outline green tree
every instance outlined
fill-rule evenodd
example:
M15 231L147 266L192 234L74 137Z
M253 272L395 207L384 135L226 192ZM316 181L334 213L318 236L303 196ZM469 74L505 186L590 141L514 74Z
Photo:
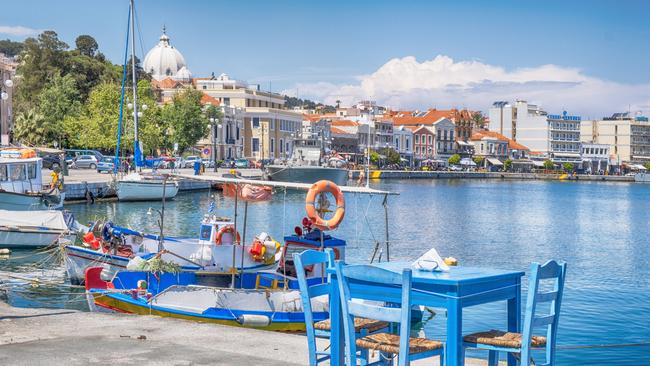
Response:
M551 160L548 159L544 161L543 165L544 169L549 170L553 170L555 169L555 165L554 164Z
M574 164L569 162L565 162L567 163L563 163L562 168L567 172L572 172L574 169Z
M63 123L65 136L68 142L70 147L104 149L114 149L116 145L120 95L120 85L113 83L102 83L93 89L90 94L81 114L78 118L66 118ZM129 129L128 123L125 118L125 122L123 125L122 148L126 148L128 143L132 150L133 136L133 132L132 123ZM129 111L125 108L125 116L129 116Z
M50 82L41 92L38 97L38 111L43 117L43 121L44 125L42 130L44 134L44 141L49 144L57 141L60 146L68 146L64 140L65 134L63 124L64 119L68 116L77 116L81 108L81 104L79 100L79 92L76 87L76 83L73 77L69 75L63 76L55 75Z
M11 57L18 55L23 51L24 45L22 42L15 42L8 39L4 40L0 40L0 53L4 53L6 56Z
M94 57L99 47L97 42L92 36L88 35L81 35L76 38L75 43L76 48L80 54L90 57Z
M474 164L475 162L477 166L482 167L484 163L485 158L482 156L474 156L473 158Z
M370 159L371 163L376 164L378 164L380 160L380 154L377 152L373 150L370 153Z
M473 124L474 122L475 127L482 128L484 127L486 120L484 116L483 116L481 112L473 112L471 117Z
M454 154L448 159L448 163L452 165L457 165L459 164L461 160L461 156L458 154Z
M19 113L16 117L13 131L14 137L14 141L24 144L34 146L39 146L43 145L45 141L44 136L45 136L44 129L44 117L34 109L32 109Z
M207 127L209 122L201 107L200 101L202 92L192 89L188 89L174 96L172 103L164 106L161 113L162 120L169 124L173 134L174 142L178 144L180 152L196 144L202 138L207 135L208 129Z
M387 162L390 164L399 164L401 161L401 157L399 153L395 150L391 148L388 148L384 149L383 153L386 157Z
M513 162L512 159L506 159L504 162L504 171L509 171L511 167Z
M650 162L648 162L644 164L644 167L648 170L650 170Z

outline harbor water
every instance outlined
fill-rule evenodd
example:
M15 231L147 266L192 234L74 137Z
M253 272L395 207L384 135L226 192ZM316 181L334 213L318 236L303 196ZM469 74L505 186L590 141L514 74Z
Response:
M389 197L390 260L412 261L433 246L443 255L456 257L462 265L521 270L528 270L531 262L553 259L568 261L568 270L558 336L558 365L612 364L619 365L648 364L650 345L603 348L577 348L573 346L650 343L650 254L648 250L650 213L650 185L629 183L469 180L396 180L373 184L374 187L394 191L401 195ZM64 285L66 271L53 260L57 252L14 251L11 256L0 260L0 273L13 275L12 280L21 285L0 290L0 297L14 306L85 308L82 290ZM368 262L376 243L385 241L382 197L347 195L346 218L334 235L347 240L349 262ZM248 204L246 242L264 230L277 239L292 232L304 216L304 192L278 192L271 202ZM178 195L165 209L165 235L197 236L199 222L208 209L211 201L215 199L217 215L233 217L233 201L212 190ZM157 213L147 214L150 207L160 209L159 203L104 203L72 205L67 207L81 223L100 218L110 219L116 224L153 232L158 232ZM506 324L506 303L502 302L465 309L463 327L465 332L504 328ZM445 339L445 311L434 309L435 314L413 330L438 339ZM243 223L244 206L240 205L237 221ZM24 280L33 276L43 280L39 285ZM384 250L380 255L385 261L387 254Z

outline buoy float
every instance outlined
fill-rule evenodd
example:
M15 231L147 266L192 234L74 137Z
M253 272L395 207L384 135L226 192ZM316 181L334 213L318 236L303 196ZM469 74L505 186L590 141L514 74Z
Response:
M312 185L307 194L306 201L306 208L307 216L314 226L322 230L332 230L337 228L344 218L345 212L345 201L344 196L339 187L333 182L325 180L321 180ZM336 198L336 210L334 215L331 219L327 220L319 216L315 206L316 198L317 195L326 192L331 193Z
M250 327L265 327L271 324L271 319L267 316L261 315L247 314L239 316L236 320L240 325Z
M222 244L222 237L225 232L232 234L235 233L235 229L233 225L227 225L222 227L218 230L218 231L215 237L215 242L218 246ZM241 242L241 238L239 232L236 232L236 239L234 244L238 244Z

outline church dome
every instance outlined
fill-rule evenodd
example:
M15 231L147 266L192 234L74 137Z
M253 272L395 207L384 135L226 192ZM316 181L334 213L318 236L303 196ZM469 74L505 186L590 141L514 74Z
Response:
M161 80L170 77L175 78L180 69L185 69L183 77L186 77L187 74L191 75L187 69L185 61L183 56L177 49L170 45L169 38L166 34L164 27L163 29L163 33L160 38L158 44L148 52L144 59L143 68L146 72L150 73L153 78L157 80Z
M190 71L187 67L183 66L178 71L173 78L175 80L183 82L187 82L191 81L192 75Z

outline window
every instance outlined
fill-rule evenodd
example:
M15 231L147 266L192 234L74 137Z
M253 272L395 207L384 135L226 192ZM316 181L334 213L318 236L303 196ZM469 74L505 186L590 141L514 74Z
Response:
M270 142L270 152L273 156L275 152L275 141L272 137L271 139Z
M223 100L224 105L229 106L230 104L230 98L228 97L224 97Z
M252 121L253 128L259 128L260 126L260 121L259 117L254 117L253 116Z
M27 165L27 171L29 180L30 179L35 179L36 177L36 163L32 163Z
M285 146L286 146L286 152L288 153L290 149L290 145L288 141Z
M25 166L22 164L18 164L16 165L12 165L11 168L10 172L11 180L16 181L26 180L25 170Z
M252 151L255 152L259 152L259 138L252 138Z
M283 147L284 142L283 139L280 139L280 153L283 153L284 152Z
M408 152L409 148L409 140L407 137L405 140L405 148Z
M7 165L3 165L5 164L1 165L0 166L0 181L7 181L8 179L7 169Z
M238 126L237 125L236 132L236 140L238 141L240 137L240 130Z
M420 143L420 137L419 139L420 135L418 134L416 134L415 137L415 143L418 144Z
M454 130L450 131L449 138L450 140L454 140L454 131L452 131Z
M418 146L415 147L416 154L420 154L420 147Z
M428 137L428 144L432 145L433 143L433 137L434 136L430 135Z

